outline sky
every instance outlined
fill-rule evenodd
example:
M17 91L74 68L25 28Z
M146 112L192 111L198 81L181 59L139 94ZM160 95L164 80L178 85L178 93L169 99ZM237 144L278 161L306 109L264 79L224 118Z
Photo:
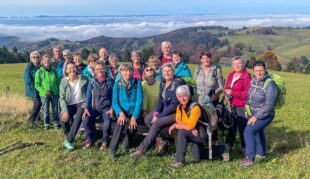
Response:
M310 0L8 0L0 0L1 8L0 15L1 17L24 16L38 16L42 15L55 16L87 16L110 15L170 15L203 14L229 14L268 13L310 13Z

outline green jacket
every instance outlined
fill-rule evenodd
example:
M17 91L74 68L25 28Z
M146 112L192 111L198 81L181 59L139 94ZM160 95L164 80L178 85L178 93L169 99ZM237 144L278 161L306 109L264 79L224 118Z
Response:
M47 70L43 67L40 67L39 71L38 69L35 75L35 89L39 92L39 96L44 97L45 97L47 92L51 92L53 96L59 96L59 79L56 72L52 69L51 70Z
M59 99L61 111L61 114L65 112L68 112L68 108L67 108L69 100L70 100L70 90L69 83L67 78L62 78L59 90L60 90L59 95ZM87 83L87 79L83 76L81 76L81 79L79 88L81 89L82 97L85 103L86 99L86 93L88 84Z

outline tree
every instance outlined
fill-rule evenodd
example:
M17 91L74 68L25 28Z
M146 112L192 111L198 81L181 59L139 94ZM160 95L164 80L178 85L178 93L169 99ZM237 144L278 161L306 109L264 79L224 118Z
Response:
M147 61L150 56L155 54L153 48L154 47L145 47L147 48L143 48L141 51L141 60L145 62L147 62Z
M255 64L256 58L253 56L251 56L248 62L248 64L247 68L253 68L254 62Z
M123 56L122 61L125 62L130 62L131 56L129 49L125 49L123 52L122 58Z
M267 65L268 69L274 70L277 71L281 71L282 69L281 65L278 61L277 55L272 51L269 50L269 51L264 52L261 56L256 59L264 61Z
M81 55L83 59L87 59L90 53L90 52L87 48L83 48L81 51Z
M309 63L308 63L305 68L305 74L310 74L310 67Z
M300 60L301 58L301 62L303 65L307 65L309 62L308 58L305 56L301 56Z

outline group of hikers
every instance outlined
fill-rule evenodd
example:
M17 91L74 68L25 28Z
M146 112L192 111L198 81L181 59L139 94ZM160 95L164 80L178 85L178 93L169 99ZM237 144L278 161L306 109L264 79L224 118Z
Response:
M168 129L169 135L174 136L176 152L174 161L170 166L174 168L184 167L187 144L191 144L192 156L194 160L200 160L205 136L201 135L198 127L200 119L203 115L202 103L216 106L219 102L220 95L224 93L224 98L231 104L234 118L234 125L230 128L226 137L225 153L229 153L234 145L238 128L242 147L240 151L245 154L245 160L240 163L241 167L250 167L255 160L265 158L266 154L266 145L264 129L273 119L275 114L274 110L277 97L277 89L275 84L267 73L265 63L257 60L253 66L253 76L246 70L243 58L238 56L232 59L232 65L233 71L229 74L225 83L220 66L212 62L212 55L208 52L201 52L200 62L193 75L184 61L179 51L171 51L171 42L165 41L161 43L162 56L150 56L145 64L141 59L141 54L135 50L131 52L131 63L118 64L118 57L114 54L109 54L105 48L100 48L99 55L92 53L87 57L87 64L84 64L81 54L63 50L58 46L53 47L53 56L46 54L41 57L40 53L36 51L30 53L30 62L26 68L24 76L26 91L26 95L32 99L34 104L29 119L30 127L37 127L37 116L42 108L44 123L44 129L48 130L50 126L50 103L52 107L53 125L56 130L62 127L65 134L64 145L69 151L74 149L73 142L81 126L85 131L85 144L82 148L86 150L94 146L97 139L96 121L100 119L103 124L101 150L109 149L109 156L113 158L117 157L117 149L121 142L123 150L127 153L132 144L139 125L146 125L149 130L144 139L130 156L137 157L144 155L154 143L160 155L165 153L168 144L162 132ZM218 144L216 129L212 136L212 144ZM187 83L187 79L193 79L195 83L195 90ZM116 121L112 131L112 125L114 118ZM271 81L266 86L265 80Z

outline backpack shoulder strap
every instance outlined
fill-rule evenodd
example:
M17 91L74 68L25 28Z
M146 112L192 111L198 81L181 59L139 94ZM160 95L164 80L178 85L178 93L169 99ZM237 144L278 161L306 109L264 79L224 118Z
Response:
M195 80L194 78L195 82L197 80L197 76L201 70L202 66L201 68L201 65L198 65L195 72Z
M272 80L273 82L273 79L269 78L267 79L266 79L262 88L265 92L266 90L266 89L268 85Z

